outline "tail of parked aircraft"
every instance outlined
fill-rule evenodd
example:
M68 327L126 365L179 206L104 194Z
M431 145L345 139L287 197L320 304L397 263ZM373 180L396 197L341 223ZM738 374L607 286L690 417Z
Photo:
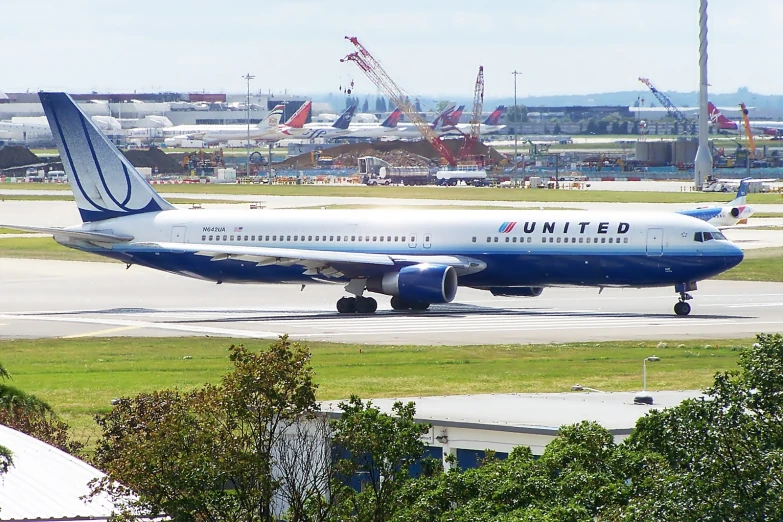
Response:
M724 130L738 130L738 124L730 120L722 114L712 102L708 102L708 111L710 119L717 129Z
M67 93L40 92L39 97L50 126L83 221L88 222L135 214L174 209L172 205L159 196L126 158L103 134Z
M292 128L302 128L306 122L312 107L312 101L309 100L304 102L290 118L285 123L286 126Z
M483 123L485 125L493 125L491 126L499 125L501 119L506 109L505 105L500 105L491 113Z
M343 130L347 130L353 117L355 111L358 105L351 105L334 123L332 126L334 128Z
M435 117L430 125L432 129L437 129L443 126L450 126L449 119L451 115L455 109L455 105L451 104Z
M746 198L748 191L748 182L753 178L745 178L740 181L737 193L735 199L728 204L730 206L737 206L746 205Z
M274 107L272 111L268 114L266 118L260 122L257 126L257 128L262 129L268 129L277 128L284 113L284 105L280 104Z
M452 126L456 127L460 122L465 106L466 105L460 105L446 117L443 118L443 126Z
M397 108L380 124L382 127L389 128L395 128L399 122L401 118L402 114L401 109Z

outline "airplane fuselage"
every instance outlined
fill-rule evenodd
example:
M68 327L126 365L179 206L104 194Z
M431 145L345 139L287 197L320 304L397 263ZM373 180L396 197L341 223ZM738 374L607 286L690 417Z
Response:
M562 286L655 287L693 282L714 276L741 262L742 252L726 240L696 241L695 234L718 231L696 218L666 213L620 213L581 211L404 211L274 210L250 211L170 210L91 222L68 230L106 231L135 237L132 242L104 248L92 244L55 237L65 245L152 268L213 281L245 283L258 282L276 283L326 281L331 279L320 274L306 274L302 266L259 262L254 256L214 256L209 247L261 247L353 253L377 253L391 256L395 265L361 266L361 274L353 273L359 268L349 263L332 263L340 273L337 280L380 275L423 262L437 263L437 256L457 256L470 261L475 268L460 273L459 285L479 288ZM178 251L176 244L204 246L204 254Z

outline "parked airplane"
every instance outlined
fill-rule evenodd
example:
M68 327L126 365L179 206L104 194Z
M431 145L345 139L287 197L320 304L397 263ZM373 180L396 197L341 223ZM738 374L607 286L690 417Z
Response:
M166 146L177 146L186 140L200 140L206 143L219 143L231 140L247 140L249 135L250 141L277 141L282 138L279 133L279 125L284 109L284 105L278 105L260 122L254 126L250 126L249 132L246 124L214 125L181 125L160 129Z
M308 100L303 103L291 117L283 124L285 127L296 128L303 128L306 122L311 110L312 106L312 101Z
M750 206L746 205L746 198L748 190L748 181L753 178L745 178L740 181L737 193L735 199L723 206L702 207L694 209L678 211L679 213L685 215L697 218L707 222L720 229L734 226L741 221L746 220L753 214L753 210Z
M452 302L460 285L490 291L493 295L535 297L547 286L638 287L673 286L680 297L674 309L677 315L687 315L691 308L687 301L697 282L724 272L740 263L744 253L712 226L694 218L674 213L581 211L491 210L470 212L439 210L404 212L381 210L268 210L263 212L236 210L180 210L161 198L66 93L40 93L41 101L52 128L83 223L66 228L0 225L26 231L52 233L56 241L69 247L156 269L219 283L302 283L344 281L349 295L336 302L339 313L373 313L378 303L364 292L390 295L394 310L425 310L430 304Z
M440 135L443 135L454 128L451 122L452 115L455 111L455 105L452 104L435 117L430 124L430 128ZM398 138L422 138L421 133L416 126L410 123L407 123L398 127L391 135Z
M720 131L739 132L744 129L744 123L733 121L724 116L712 102L708 102L708 107L710 119L715 127ZM750 125L753 132L775 137L783 136L783 122L779 121L757 121L751 120Z
M499 124L500 120L506 109L504 105L499 105L481 124L481 129L480 131L483 136L485 134L496 133L507 126ZM455 135L462 135L469 134L471 130L471 123L460 123L458 118L457 122L451 126L451 128L446 127L444 130L444 134Z
M296 128L283 126L279 130L283 138L308 139L324 138L322 139L333 139L350 134L349 126L356 109L356 105L351 105L333 124L327 125L314 123L308 124L301 128Z
M395 109L382 123L354 124L348 126L351 133L348 137L357 138L366 138L375 139L390 135L396 129L397 125L401 118L403 112L399 109Z

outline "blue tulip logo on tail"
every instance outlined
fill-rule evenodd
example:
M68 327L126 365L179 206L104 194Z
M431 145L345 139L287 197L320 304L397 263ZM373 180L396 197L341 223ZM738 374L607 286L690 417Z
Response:
M172 205L159 196L133 166L101 132L67 94L40 92L39 96L54 137L83 221L98 221L128 215L174 209Z
M500 226L498 230L499 233L504 233L502 234L510 233L514 228L517 223L518 222L505 222L500 225Z

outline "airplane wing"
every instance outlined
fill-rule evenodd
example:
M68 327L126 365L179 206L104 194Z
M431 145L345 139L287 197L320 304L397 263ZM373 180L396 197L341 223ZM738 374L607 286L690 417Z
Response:
M27 232L52 234L54 236L61 236L70 238L80 240L104 243L127 243L133 240L133 236L120 235L112 233L111 231L97 232L77 231L54 227L42 227L15 225L0 224L0 227Z
M321 275L329 277L342 277L346 274L334 266L344 267L351 266L351 273L362 274L365 267L374 267L376 273L378 267L393 267L397 264L415 264L426 263L453 266L459 275L465 275L483 270L487 265L479 260L462 256L438 255L402 255L287 248L242 246L232 245L197 244L162 242L156 243L137 243L137 245L146 245L179 252L188 252L198 255L210 257L212 261L218 262L232 259L253 262L259 266L276 265L288 266L299 265L305 269L304 275Z

